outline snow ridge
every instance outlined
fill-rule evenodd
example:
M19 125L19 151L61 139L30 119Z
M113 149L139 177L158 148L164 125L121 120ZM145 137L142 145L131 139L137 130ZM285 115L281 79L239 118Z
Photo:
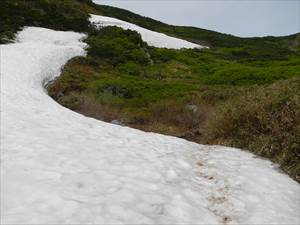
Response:
M218 146L203 146L180 139L141 131L106 123L82 116L59 105L46 94L43 83L58 76L63 65L72 57L85 55L85 44L80 41L85 35L72 32L60 32L42 28L27 27L19 33L17 43L1 46L1 184L1 224L8 224L145 224L299 224L300 200L300 189L297 183L281 172L270 162L256 157L252 154L235 149Z

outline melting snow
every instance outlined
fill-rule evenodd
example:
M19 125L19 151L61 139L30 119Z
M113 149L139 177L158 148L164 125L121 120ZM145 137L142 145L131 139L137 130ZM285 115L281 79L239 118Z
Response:
M117 26L122 28L136 31L141 34L143 40L149 44L151 46L162 48L178 49L185 48L204 48L204 47L184 40L168 36L164 34L149 30L138 26L134 24L130 23L117 19L109 17L102 16L96 15L91 15L90 22L97 26L99 28L109 26Z
M18 43L1 46L1 224L115 224L119 223L134 224L215 224L219 223L258 224L299 224L300 200L300 185L278 170L271 162L256 157L249 153L235 149L216 146L203 146L180 139L141 131L106 123L82 116L59 105L47 95L42 84L59 75L62 66L72 57L85 54L85 44L80 41L85 35L71 32L61 32L40 28L28 27L18 34Z

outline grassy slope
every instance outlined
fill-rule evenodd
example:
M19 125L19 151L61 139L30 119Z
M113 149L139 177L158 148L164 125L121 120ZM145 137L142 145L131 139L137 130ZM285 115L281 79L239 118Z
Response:
M299 145L300 141L299 118L299 73L300 69L299 44L299 34L284 37L242 38L197 28L172 26L118 8L94 5L90 0L26 0L2 0L0 10L0 43L8 42L23 25L41 26L59 30L72 30L90 33L87 41L90 45L87 58L78 58L70 61L57 81L49 87L49 93L60 103L83 114L108 121L116 119L127 125L149 131L153 131L182 137L202 143L224 144L247 149L278 162L284 170L297 180L300 180ZM177 50L159 49L147 46L137 33L116 28L107 28L97 32L87 25L88 12L114 17L134 23L143 27L202 44L210 46L210 50Z

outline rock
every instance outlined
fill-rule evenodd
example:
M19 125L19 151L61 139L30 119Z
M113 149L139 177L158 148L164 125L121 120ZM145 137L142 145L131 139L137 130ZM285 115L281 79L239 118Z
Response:
M199 110L198 109L197 105L191 104L190 104L186 106L186 109L194 113L195 113Z
M125 88L121 87L108 85L109 86L104 87L99 90L100 92L123 98L128 99L133 97L130 91Z
M111 123L117 125L124 126L124 125L121 121L117 120L112 120Z

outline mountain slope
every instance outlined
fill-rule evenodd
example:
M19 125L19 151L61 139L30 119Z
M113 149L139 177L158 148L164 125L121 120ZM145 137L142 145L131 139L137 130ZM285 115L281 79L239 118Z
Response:
M179 26L169 25L153 19L136 14L127 10L105 5L100 5L89 3L95 10L96 14L117 18L140 26L145 28L170 35L176 37L180 38L202 45L211 47L222 48L243 47L245 51L252 51L256 49L260 49L266 52L271 51L275 49L279 52L285 52L288 48L299 51L300 41L300 33L283 37L279 37L247 38L242 38L231 35L208 30L195 27Z
M128 125L148 126L148 130L171 134L200 142L206 141L248 149L280 163L283 169L299 181L299 90L299 51L297 36L244 39L201 29L170 26L120 9L104 6L97 6L88 0L64 0L16 1L2 0L0 8L0 43L7 43L24 26L42 26L59 30L73 30L87 33L62 32L35 27L27 27L18 34L13 44L0 45L1 97L1 223L8 224L81 224L97 223L164 224L200 223L207 224L299 224L299 185L279 170L277 165L244 151L226 147L201 145L173 137L150 133L107 123L80 115L59 105L48 96L44 88L51 80L56 79L49 87L49 93L60 103L83 114L108 121L121 118L135 118L121 123ZM114 27L106 27L100 30L89 25L89 13L123 17L127 20L136 20L141 27L155 23L170 36L185 37L193 42L210 45L211 49L176 49L156 48L147 44L137 32ZM171 38L161 39L165 35L160 34L156 43L171 40L175 42L175 46L181 46L180 41ZM62 76L57 78L63 66ZM183 135L175 134L179 130Z
M0 43L8 38L12 37L16 30L25 25L42 26L59 30L65 30L69 29L77 31L86 31L88 28L88 18L90 13L116 18L135 24L144 28L187 40L201 45L218 48L223 47L227 48L238 47L243 47L245 51L249 51L257 49L261 49L265 51L271 51L275 49L280 52L285 52L291 49L299 51L299 43L300 35L296 34L284 37L245 38L241 38L230 35L193 27L175 26L166 24L156 20L138 15L127 10L104 5L98 5L89 0L67 0L63 1L55 0L50 1L46 0L34 1L36 0L26 0L28 1L16 0L12 1L8 0L2 0L0 10Z
M201 224L272 224L276 223L295 224L299 223L299 185L286 175L278 171L276 165L241 150L215 146L203 146L180 139L136 130L106 123L82 116L59 105L48 96L44 89L44 84L58 75L62 66L72 57L86 54L84 50L85 44L80 41L85 35L72 32L61 32L35 27L28 27L17 35L17 43L1 46L1 184L1 223L6 224L87 224L91 223L170 224L194 223Z

